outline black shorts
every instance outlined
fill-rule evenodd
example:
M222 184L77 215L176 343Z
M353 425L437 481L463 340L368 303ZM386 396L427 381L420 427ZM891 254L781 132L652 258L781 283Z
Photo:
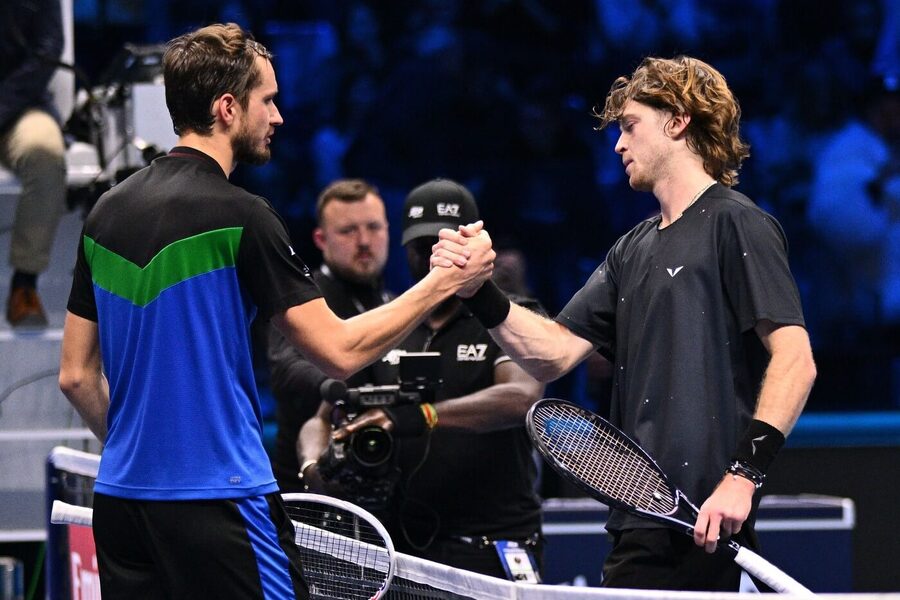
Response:
M632 529L612 532L613 546L604 563L602 587L618 588L699 591L724 591L737 592L740 587L742 569L734 562L731 552L720 549L711 555L694 543L693 538L668 528ZM754 533L747 534L745 527L735 539L738 543L754 550L758 547Z
M219 599L308 598L308 592L300 571L300 555L294 543L294 530L279 495L275 493L251 498L186 501L152 501L123 499L95 493L93 530L97 551L102 597L106 600L176 599L215 598Z

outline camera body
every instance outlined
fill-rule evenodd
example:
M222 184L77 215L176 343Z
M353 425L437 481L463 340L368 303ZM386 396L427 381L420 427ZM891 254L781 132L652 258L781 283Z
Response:
M389 431L377 426L368 426L341 440L332 440L318 461L318 470L324 480L338 483L346 498L367 509L378 510L386 506L400 475L395 450L395 440ZM333 425L337 428L350 423L368 410L433 401L436 389L443 383L440 374L440 352L413 352L395 351L386 358L399 366L398 384L368 385L348 389L334 402Z

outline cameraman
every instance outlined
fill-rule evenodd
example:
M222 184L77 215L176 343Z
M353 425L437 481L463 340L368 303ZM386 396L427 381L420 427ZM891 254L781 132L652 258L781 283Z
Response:
M434 404L409 404L369 410L332 433L332 406L323 401L316 416L303 425L299 440L305 481L311 491L323 491L323 479L315 462L327 448L331 436L339 440L372 425L389 430L395 439L400 478L384 519L398 550L441 563L503 578L508 577L497 542L514 541L527 549L539 567L541 563L541 505L535 489L537 475L530 444L524 428L524 416L533 403L540 398L544 387L504 355L475 317L453 297L435 309L401 346L407 350L440 352L443 383L436 391ZM453 181L436 179L412 190L405 203L403 239L411 272L417 281L428 273L431 249L441 228L453 228L477 218L478 210L470 191Z
M323 264L312 274L330 308L341 318L349 318L390 301L394 295L384 289L382 275L387 258L389 236L384 204L375 187L360 179L342 179L332 183L320 193L316 206L317 226L313 232L313 241L323 255ZM295 346L288 342L277 328L270 327L268 354L273 394L276 400L277 435L272 460L274 474L283 493L303 490L298 474L301 466L297 456L297 440L301 425L314 415L319 404L330 392L332 380L305 358ZM396 372L379 361L347 379L347 385L390 383L396 378Z

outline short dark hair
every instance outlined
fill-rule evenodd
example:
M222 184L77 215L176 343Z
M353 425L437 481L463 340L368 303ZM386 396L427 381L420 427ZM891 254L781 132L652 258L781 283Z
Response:
M249 92L261 82L261 74L254 61L258 55L271 61L272 55L263 45L255 41L250 33L233 23L210 25L185 34L172 40L167 44L163 59L163 70L165 86L166 102L173 122L175 133L180 136L192 131L205 136L211 133L215 119L210 110L214 101L226 93L232 93L243 108L248 106Z
M328 185L318 196L316 207L316 215L317 223L320 227L322 223L322 216L325 206L332 201L351 202L363 201L368 194L379 195L378 189L374 186L362 179L339 179Z

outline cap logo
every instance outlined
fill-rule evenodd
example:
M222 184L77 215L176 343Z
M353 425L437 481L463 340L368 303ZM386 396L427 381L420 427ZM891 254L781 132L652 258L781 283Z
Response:
M443 203L437 203L437 215L444 217L459 217L460 206L459 204Z
M422 217L424 214L424 207L420 206L411 206L408 214L409 218L417 219Z

